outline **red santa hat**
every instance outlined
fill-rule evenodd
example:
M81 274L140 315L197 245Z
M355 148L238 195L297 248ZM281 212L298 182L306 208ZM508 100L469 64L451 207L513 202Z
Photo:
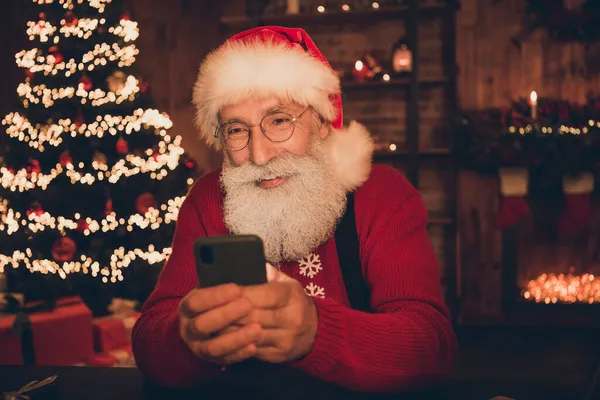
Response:
M214 134L218 123L218 113L222 108L253 97L258 98L272 95L293 101L303 106L310 106L332 126L326 142L331 162L340 183L352 191L367 179L370 171L373 145L369 132L359 123L352 121L346 130L343 126L343 114L339 79L328 62L305 31L301 29L268 26L250 29L233 36L206 57L201 65L193 93L193 101L196 111L195 121L202 137L210 146L220 149L220 144Z

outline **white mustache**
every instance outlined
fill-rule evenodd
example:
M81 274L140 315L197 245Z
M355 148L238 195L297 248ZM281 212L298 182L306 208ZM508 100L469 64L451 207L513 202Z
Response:
M307 169L314 169L314 164L315 158L309 155L297 156L290 154L284 154L271 160L265 165L257 165L250 161L240 166L230 166L226 167L228 176L227 180L236 182L240 184L246 183L249 184L254 184L259 181L272 179L278 177L290 177L307 173Z

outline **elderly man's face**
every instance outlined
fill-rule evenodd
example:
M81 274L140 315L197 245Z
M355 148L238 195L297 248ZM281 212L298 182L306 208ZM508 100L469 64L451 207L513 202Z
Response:
M236 151L226 151L226 155L233 165L240 166L250 161L259 166L265 165L274 158L286 153L298 156L304 156L310 149L312 132L319 134L321 138L325 138L329 131L326 124L316 125L314 111L310 109L303 113L307 107L271 96L263 99L255 99L247 100L231 106L224 107L220 113L221 124L235 119L243 121L250 125L257 125L267 113L275 111L284 111L293 117L297 117L302 114L296 122L293 135L286 141L277 143L272 141L263 134L258 126L253 127L250 137L250 142L246 148ZM262 181L259 185L264 188L273 188L285 182L286 177L277 177L274 179Z

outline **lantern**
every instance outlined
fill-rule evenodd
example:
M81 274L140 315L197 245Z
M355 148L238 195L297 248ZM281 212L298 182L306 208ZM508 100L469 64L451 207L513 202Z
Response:
M397 74L410 74L412 71L413 62L412 57L412 51L411 51L407 41L405 39L401 39L395 43L392 50L392 65L393 71Z

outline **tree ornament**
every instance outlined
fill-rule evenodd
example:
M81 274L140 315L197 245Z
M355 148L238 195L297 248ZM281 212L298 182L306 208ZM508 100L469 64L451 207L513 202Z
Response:
M51 46L49 50L49 55L47 59L51 64L55 64L60 63L64 60L64 57L57 46Z
M79 128L85 123L83 114L80 112L79 112L75 119L74 123L77 129L78 128Z
M105 204L105 215L107 215L107 216L113 213L114 212L113 207L113 203L111 199L108 199Z
M184 163L185 167L191 170L192 169L194 169L196 165L196 163L193 159L189 158L184 161Z
M118 153L123 155L124 154L128 153L129 150L128 143L125 139L121 138L117 141L116 146L116 150Z
M95 162L99 165L106 165L107 163L107 158L105 154L99 151L96 151L93 156L93 162Z
M47 17L45 13L44 12L40 12L39 15L39 19L43 21L46 21Z
M135 203L136 209L140 214L144 215L148 212L150 208L158 209L158 205L153 194L147 192L142 194L137 198Z
M149 89L149 85L148 82L143 81L139 86L141 94L142 93L147 93Z
M152 156L154 160L154 161L158 161L159 156L160 158L161 153L157 151L155 151Z
M131 19L130 13L127 11L125 11L121 16L120 18L121 20L130 21Z
M73 13L69 11L65 16L65 25L69 27L74 26L78 24L78 19Z
M84 89L82 90L89 91L92 89L93 85L91 79L87 76L82 76L80 80L79 81L79 87Z
M66 236L57 239L53 244L51 253L54 260L58 262L68 262L73 260L75 253L77 249L77 246L74 240Z
M59 162L63 167L67 167L70 163L71 165L73 164L73 160L68 150L65 150L59 157Z
M82 219L79 219L77 222L77 228L76 228L80 233L84 233L85 231L89 229L89 225L86 220Z
M121 91L126 85L127 75L123 71L117 70L107 78L107 85L110 91L114 93Z
M41 173L41 167L39 161L34 159L30 159L29 164L26 168L28 178L31 178L32 174L37 174Z
M33 78L34 74L31 70L31 68L30 70L29 68L25 70L25 73L26 79L30 80L29 79Z
M44 211L41 204L37 201L36 201L32 203L31 207L26 213L26 214L28 217L33 214L33 215L40 216L44 214Z

